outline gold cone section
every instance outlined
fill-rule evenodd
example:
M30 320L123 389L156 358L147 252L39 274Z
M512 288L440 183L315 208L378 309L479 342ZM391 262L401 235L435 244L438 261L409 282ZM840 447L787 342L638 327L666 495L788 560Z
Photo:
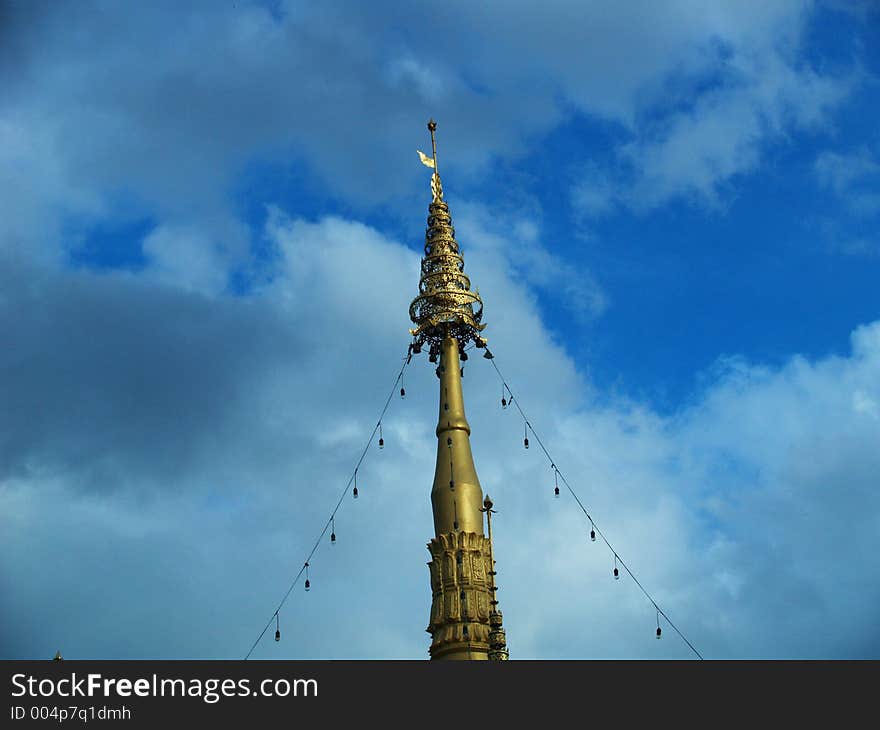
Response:
M410 318L417 326L410 331L414 338L414 351L418 353L423 345L428 344L432 355L438 355L441 341L447 336L455 337L463 349L470 340L480 347L485 347L486 341L478 334L487 326L481 323L483 304L478 292L471 290L470 280L464 273L464 262L456 239L448 204L442 198L436 197L429 206L429 212L419 286L419 294L410 305ZM435 172L433 176L437 178L439 186L439 175Z

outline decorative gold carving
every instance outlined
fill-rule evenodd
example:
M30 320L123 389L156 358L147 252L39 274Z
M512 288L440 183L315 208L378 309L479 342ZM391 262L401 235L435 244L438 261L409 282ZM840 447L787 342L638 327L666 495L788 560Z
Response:
M487 573L490 552L488 538L471 532L452 532L437 536L427 544L433 560L428 564L432 578L432 604L428 632L433 636L430 651L433 658L487 659L490 648L490 586ZM467 637L463 630L467 626Z
M437 162L434 132L436 125L433 121L428 124L431 131L433 159L418 150L422 163L434 169L431 180L432 198L429 211L418 296L410 304L410 317L416 327L410 331L414 338L413 348L417 353L427 343L433 356L438 354L440 343L445 336L457 338L462 351L470 340L480 347L485 347L486 341L479 333L486 327L481 323L483 304L478 292L472 291L470 281L464 273L464 263L456 240L448 205L443 199L443 193Z

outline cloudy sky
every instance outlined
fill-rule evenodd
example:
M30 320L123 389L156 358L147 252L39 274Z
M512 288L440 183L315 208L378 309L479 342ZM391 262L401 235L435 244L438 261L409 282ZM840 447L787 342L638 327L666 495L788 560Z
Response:
M429 173L414 152L430 147L425 121L437 118L440 168L468 271L484 298L489 346L536 430L599 526L651 595L706 658L880 657L880 286L880 14L875 3L743 2L444 2L59 2L0 3L0 556L0 656L95 658L242 658L269 620L342 494L403 361L427 213ZM552 471L538 448L523 449L519 414L500 407L501 387L488 361L472 357L465 369L465 393L478 472L495 502L499 592L513 658L686 658L694 655L665 622L662 641L655 641L656 611L628 575L612 580L612 552L588 539L589 524L569 495L554 500ZM385 449L370 447L359 474L360 499L344 498L336 517L337 546L323 540L311 560L311 591L296 585L280 613L282 642L267 634L253 653L260 658L427 657L429 498L436 444L437 381L423 355L413 360L383 422Z

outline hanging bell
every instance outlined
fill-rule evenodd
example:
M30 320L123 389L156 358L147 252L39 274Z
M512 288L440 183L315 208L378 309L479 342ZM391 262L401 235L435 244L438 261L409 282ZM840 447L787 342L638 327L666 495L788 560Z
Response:
M494 357L492 353L487 348L485 353L483 357L486 359L493 359Z
M529 448L529 441L528 437L524 437L524 448L527 449Z
M503 395L501 401L502 408L506 408L507 406L507 401L505 397Z
M452 441L451 437L448 437L447 440L447 446L450 447L452 446Z
M275 636L275 640L276 642L280 641L280 635L281 637L280 630L278 629L276 629Z
M307 578L304 585L306 591L309 591L310 589L310 580Z
M331 532L330 541L331 541L331 545L335 545L336 543L336 536L335 532Z
M656 630L656 638L659 640L661 638L662 630L660 626L658 626Z
M380 449L384 448L384 438L382 437L380 437L378 442L378 446Z
M554 490L554 494L557 499L560 495L560 490L558 486L555 486Z
M470 639L469 638L469 630L467 625L465 625L464 624L462 634L463 632L463 638L466 640Z
M614 567L613 571L613 575L615 580L619 580L619 571L617 567Z
M404 387L401 387L400 392L400 397L403 398L406 396L406 392Z
M596 536L595 529L591 529L590 533L590 537L591 541L595 541L596 540Z
M450 480L449 486L451 491L454 491L455 487L454 480Z
M354 486L352 494L353 494L353 498L356 499L358 498L358 490L357 486Z

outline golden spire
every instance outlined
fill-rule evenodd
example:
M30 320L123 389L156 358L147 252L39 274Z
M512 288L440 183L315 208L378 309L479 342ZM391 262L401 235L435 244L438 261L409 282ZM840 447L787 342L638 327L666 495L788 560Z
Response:
M506 658L506 646L498 648L500 619L494 594L494 567L490 538L483 534L483 498L472 455L469 438L471 432L464 410L461 362L467 360L466 346L472 342L479 348L484 348L481 298L470 287L444 195L437 169L435 121L427 123L431 133L433 158L418 151L422 163L434 169L419 293L410 306L410 316L414 323L412 351L417 353L428 345L430 362L439 362L436 372L441 384L437 430L438 446L434 480L431 496L436 536L427 544L433 560L429 563L433 599L428 630L432 637L430 652L432 659L471 659Z

